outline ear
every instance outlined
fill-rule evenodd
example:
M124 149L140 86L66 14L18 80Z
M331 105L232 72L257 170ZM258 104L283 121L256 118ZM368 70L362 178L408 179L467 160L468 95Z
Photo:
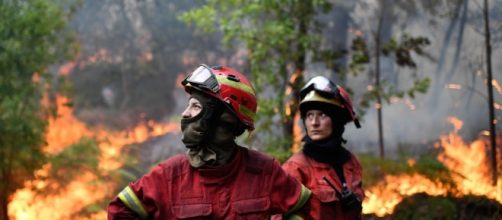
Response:
M234 132L233 132L236 137L237 137L243 134L245 130L245 125L242 123L238 122L238 123L235 129L234 128Z

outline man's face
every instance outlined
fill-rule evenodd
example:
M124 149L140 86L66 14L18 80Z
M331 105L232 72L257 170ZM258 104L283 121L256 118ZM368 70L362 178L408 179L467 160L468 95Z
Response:
M186 108L182 114L182 117L185 118L191 118L200 114L203 108L203 107L200 101L193 97L191 97Z
M332 134L333 130L332 125L332 121L330 117L322 111L318 110L308 110L307 112L304 120L307 132L307 135L314 141L318 141L323 140L327 138Z

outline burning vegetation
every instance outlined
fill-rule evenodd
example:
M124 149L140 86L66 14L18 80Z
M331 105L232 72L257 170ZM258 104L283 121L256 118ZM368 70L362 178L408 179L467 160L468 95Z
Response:
M381 182L367 188L366 193L367 198L363 203L363 212L366 214L372 214L381 217L394 213L396 206L402 202L404 198L420 193L430 196L446 196L454 198L461 198L467 196L483 196L487 198L498 202L498 212L502 212L502 176L498 176L497 186L493 186L491 181L488 155L488 141L481 138L470 143L465 143L458 133L462 126L462 121L452 117L448 119L454 126L453 131L448 134L440 136L439 141L435 146L439 151L437 159L446 168L448 172L444 174L445 178L438 178L432 179L425 175L417 173L393 175L386 175ZM407 166L414 166L416 162L412 162ZM422 197L415 197L416 200Z
M105 205L114 194L119 182L116 171L124 165L124 146L136 143L141 143L156 136L179 130L177 124L157 124L153 122L145 122L128 131L108 131L104 128L98 128L90 129L73 115L72 109L66 105L68 98L59 96L57 100L58 106L58 117L49 121L49 126L46 133L47 145L44 149L47 154L54 155L65 153L71 148L80 147L92 148L96 151L72 158L80 161L71 161L62 164L79 169L72 170L57 164L47 164L41 169L36 172L36 179L25 183L25 187L14 194L9 205L9 215L14 219L22 220L39 219L106 219ZM482 138L471 143L465 143L458 134L463 122L455 118L449 118L450 122L455 126L451 133L441 136L435 148L439 150L437 158L449 172L448 178L444 179L439 178L433 179L428 176L419 173L387 175L379 182L366 188L366 199L363 203L363 213L378 217L382 217L398 213L405 215L403 206L425 205L430 204L445 198L455 198L459 201L456 206L467 206L477 204L468 199L461 200L468 197L481 196L492 200L489 207L494 207L494 214L501 212L502 194L502 177L499 177L497 186L491 185L487 157L487 141ZM93 166L75 166L75 163L93 164L86 156L97 158ZM407 163L409 167L417 166L417 161L408 159Z
M12 200L9 204L9 215L14 219L22 220L39 219L107 219L105 210L106 204L114 194L118 184L117 173L125 161L124 146L141 143L151 138L168 133L179 131L178 124L158 124L151 121L140 124L132 129L125 131L110 131L104 128L89 128L73 115L73 111L67 104L69 100L65 97L58 96L57 101L58 117L50 120L46 135L47 144L44 149L46 153L55 157L55 162L44 165L42 169L36 171L34 180L26 182L24 188L19 190L12 196ZM61 160L56 160L59 154ZM70 157L72 161L64 161L66 160Z

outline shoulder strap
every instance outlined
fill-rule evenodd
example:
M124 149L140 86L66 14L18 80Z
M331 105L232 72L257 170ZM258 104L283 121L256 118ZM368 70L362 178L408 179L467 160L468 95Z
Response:
M335 164L334 166L333 164L334 170L335 168L336 173L340 180L342 184L342 185L346 185L346 181L343 171L343 164Z

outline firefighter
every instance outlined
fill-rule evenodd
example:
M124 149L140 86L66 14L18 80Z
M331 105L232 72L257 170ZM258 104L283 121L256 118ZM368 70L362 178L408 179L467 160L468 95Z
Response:
M306 132L303 142L302 150L291 157L283 166L284 170L297 179L312 191L312 198L308 204L309 210L300 215L306 219L360 219L362 209L361 202L365 196L362 187L362 167L357 158L342 145L346 142L342 136L347 122L354 122L357 128L360 127L348 93L342 88L323 76L316 76L307 82L300 92L300 100L299 109Z
M181 82L186 92L190 94L187 107L182 114L181 127L183 135L182 140L187 149L186 154L177 155L161 163L150 172L124 188L110 203L108 209L108 219L266 219L272 214L297 212L310 199L310 191L295 179L284 172L277 161L262 153L239 146L235 142L235 138L241 135L246 129L250 131L254 129L254 116L257 106L254 88L244 75L228 67L222 66L210 67L206 65L201 65Z

